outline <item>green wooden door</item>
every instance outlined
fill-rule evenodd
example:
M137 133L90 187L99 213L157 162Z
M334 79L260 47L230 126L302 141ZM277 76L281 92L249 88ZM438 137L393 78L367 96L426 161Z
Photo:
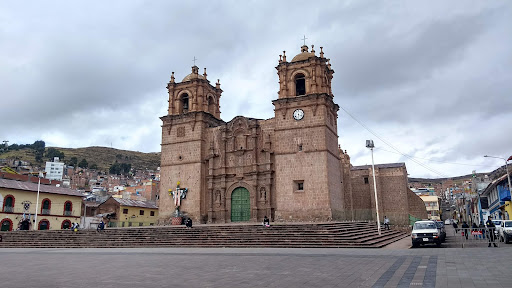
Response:
M242 187L238 187L232 192L231 207L231 222L250 221L250 194L247 189Z

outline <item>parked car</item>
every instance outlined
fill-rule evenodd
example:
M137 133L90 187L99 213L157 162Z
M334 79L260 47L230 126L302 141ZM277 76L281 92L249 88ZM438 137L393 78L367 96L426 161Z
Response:
M507 245L512 239L512 220L505 220L502 222L502 226L500 230L499 231L500 235L500 239L501 241L506 243Z
M437 226L435 222L430 220L425 221L418 221L414 223L413 228L411 235L412 245L414 247L418 247L425 244L436 244L439 248L441 245L440 233Z
M440 220L436 221L435 222L439 232L439 236L441 240L441 242L445 242L446 238L446 235L445 224Z

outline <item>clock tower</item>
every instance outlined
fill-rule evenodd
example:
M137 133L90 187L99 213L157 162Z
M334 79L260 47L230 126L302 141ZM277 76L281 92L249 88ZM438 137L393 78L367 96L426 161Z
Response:
M309 52L308 46L303 45L300 52L288 63L284 50L276 67L279 78L279 87L278 98L272 102L275 107L274 139L273 143L275 162L275 181L276 189L279 193L276 198L276 218L286 220L323 220L344 218L343 188L338 144L337 125L337 113L340 107L333 102L333 96L331 88L331 82L334 72L321 47L319 55L315 54L314 45ZM302 211L303 215L298 215L296 211Z

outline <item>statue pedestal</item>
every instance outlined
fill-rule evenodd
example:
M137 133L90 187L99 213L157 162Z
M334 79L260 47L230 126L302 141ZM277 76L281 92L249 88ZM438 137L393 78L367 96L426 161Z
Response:
M172 217L171 220L171 225L181 225L183 220L182 217Z

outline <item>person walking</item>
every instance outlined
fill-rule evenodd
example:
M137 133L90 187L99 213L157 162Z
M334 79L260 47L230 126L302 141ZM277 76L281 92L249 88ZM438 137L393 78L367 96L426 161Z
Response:
M386 217L388 216L384 216L384 226L386 230L390 230L389 222L389 218Z
M487 222L486 220L486 225L489 233L488 236L489 242L488 247L491 247L491 241L495 248L497 246L495 242L495 231L496 227L490 216L489 215Z
M468 239L468 232L470 227L469 226L466 221L464 221L461 227L462 227L464 235L466 240Z

